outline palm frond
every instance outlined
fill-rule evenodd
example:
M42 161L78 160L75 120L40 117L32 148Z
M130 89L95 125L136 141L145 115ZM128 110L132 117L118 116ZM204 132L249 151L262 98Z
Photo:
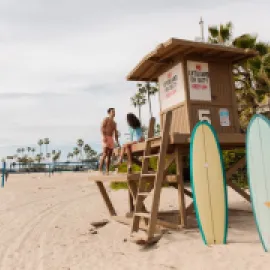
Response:
M217 38L219 35L219 31L217 26L209 26L208 29L209 35L210 33L211 38Z

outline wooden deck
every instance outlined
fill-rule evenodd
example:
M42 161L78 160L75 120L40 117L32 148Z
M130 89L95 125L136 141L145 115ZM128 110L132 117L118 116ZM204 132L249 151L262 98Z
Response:
M225 134L218 134L218 137L222 150L226 150L238 148L244 148L245 146L245 134L229 134L223 133ZM171 153L174 152L176 144L181 150L181 152L188 152L189 150L190 140L190 136L191 135L187 134L174 133L170 135L170 144L169 151L167 152ZM137 156L141 156L143 152L145 147L145 143L141 141L141 143L134 144L132 147L132 151L133 155ZM151 146L153 151L160 146L160 137L156 137L156 139L152 141L152 145ZM120 150L120 149L115 149L114 152L117 156Z

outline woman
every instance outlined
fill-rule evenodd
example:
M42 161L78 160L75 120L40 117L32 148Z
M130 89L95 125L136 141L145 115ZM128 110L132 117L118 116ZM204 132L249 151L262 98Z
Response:
M131 146L136 143L144 141L144 137L140 121L133 113L128 113L127 116L127 121L129 128L130 138L130 142L127 143L122 147L118 163L116 164L118 165L122 163L125 152L127 153L128 161L128 172L131 172L132 161Z

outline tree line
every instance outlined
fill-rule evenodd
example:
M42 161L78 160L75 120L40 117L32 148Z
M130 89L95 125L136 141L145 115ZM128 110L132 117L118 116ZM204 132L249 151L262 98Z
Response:
M36 162L40 163L43 162L56 162L60 160L62 154L61 150L54 150L49 151L50 138L45 138L43 139L39 139L37 143L38 148L39 152L37 153L37 147L21 147L17 148L16 153L11 156L6 157L14 163L18 162L19 163L28 164ZM89 144L85 144L82 139L78 139L76 145L71 152L67 153L66 161L82 161L96 159L97 157L97 153ZM3 162L6 159L2 159ZM45 149L42 147L45 146Z

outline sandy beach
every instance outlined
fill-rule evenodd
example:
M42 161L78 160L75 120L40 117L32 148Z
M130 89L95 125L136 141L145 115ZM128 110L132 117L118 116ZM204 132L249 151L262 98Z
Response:
M97 230L97 234L91 234L91 222L109 218L108 212L94 183L88 181L86 173L58 173L50 178L44 174L10 175L8 182L4 188L0 190L0 270L21 269L32 270L123 269L155 269L159 270L174 269L269 269L270 261L270 255L264 252L259 240L249 203L229 189L229 200L230 209L228 240L228 245L208 247L203 244L197 227L177 232L173 231L163 236L156 246L148 249L144 249L129 241L130 228L111 220L107 225ZM128 209L127 191L122 190L109 192L117 211L124 215ZM177 192L172 188L163 189L161 204L161 209L177 209ZM195 222L195 217L190 217L194 219L189 222Z

